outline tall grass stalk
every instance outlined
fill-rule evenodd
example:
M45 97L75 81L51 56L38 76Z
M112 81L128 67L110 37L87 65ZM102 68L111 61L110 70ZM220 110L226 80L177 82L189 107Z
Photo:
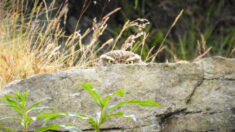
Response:
M98 60L98 57L105 51L111 51L116 49L129 50L140 54L146 62L154 62L161 51L162 52L166 52L165 54L176 60L178 56L183 59L196 58L195 60L202 58L211 51L211 47L206 49L205 46L206 42L212 31L212 28L202 35L205 42L200 53L196 47L199 43L197 38L193 30L189 30L189 40L187 34L181 40L182 40L180 44L175 44L174 42L167 40L168 35L183 13L182 9L171 25L164 37L160 34L155 38L156 42L148 42L148 37L153 35L144 29L150 23L145 19L137 19L133 21L128 20L121 29L119 33L114 38L110 38L106 41L101 43L99 40L107 28L107 22L112 14L120 10L120 8L115 9L106 15L98 22L95 18L93 21L93 25L82 34L79 30L67 36L60 23L66 24L66 20L68 11L68 1L65 1L64 4L57 8L54 7L56 0L53 0L49 6L45 1L40 2L39 0L34 1L34 4L31 9L26 9L29 7L22 0L16 0L9 4L4 1L1 3L0 14L0 89L4 87L10 82L14 80L23 79L31 75L48 72L54 72L63 70L83 68L94 66ZM235 49L234 51L233 41L230 40L231 36L227 36L230 44L226 53L227 56L233 56ZM87 5L84 5L84 8L75 27L77 27L82 16L87 9ZM135 31L128 34L126 33L129 29ZM51 13L58 9L58 10L55 14L51 15ZM87 44L82 40L89 38L88 39ZM8 4L8 8L4 8L2 7ZM222 46L220 53L222 54L223 48ZM187 43L190 39L190 44ZM126 40L122 41L124 37Z
M93 28L89 28L83 35L78 31L66 36L64 30L60 27L61 22L59 18L67 15L67 3L61 6L62 10L56 13L54 17L50 18L48 13L56 9L53 6L54 0L50 6L44 2L38 3L40 1L35 1L33 7L30 11L29 15L25 15L22 9L25 7L21 2L17 1L12 8L8 9L6 15L0 22L0 89L13 80L22 79L35 74L47 72L53 72L70 69L79 68L84 68L95 65L99 54L102 49L111 43L111 39L101 44L99 42L99 38L107 28L107 22L111 14L115 13L119 8L105 16L102 21L98 22L94 19ZM82 43L82 41L89 33L93 33L89 38L89 43L87 44Z
M175 19L168 30L165 36L160 44L159 48L158 48L157 52L156 52L152 55L153 56L149 58L151 58L151 62L154 62L157 56L162 49L163 45L166 40L166 39L168 36L170 32L177 22L182 15L184 10L181 10L180 12Z

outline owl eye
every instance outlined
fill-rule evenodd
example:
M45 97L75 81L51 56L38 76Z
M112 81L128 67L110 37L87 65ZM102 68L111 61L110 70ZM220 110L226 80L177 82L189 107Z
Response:
M115 62L111 60L108 60L108 64L115 64Z
M126 62L126 64L133 64L135 62L133 60L131 61Z

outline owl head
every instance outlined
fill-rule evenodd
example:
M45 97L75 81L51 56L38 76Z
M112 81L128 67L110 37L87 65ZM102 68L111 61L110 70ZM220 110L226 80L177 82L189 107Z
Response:
M119 50L114 50L100 56L99 64L103 66L114 64L134 64L141 63L142 61L140 56L134 53L129 51Z

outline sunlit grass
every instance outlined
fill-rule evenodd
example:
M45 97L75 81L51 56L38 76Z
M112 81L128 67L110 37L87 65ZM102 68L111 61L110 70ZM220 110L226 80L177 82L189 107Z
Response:
M141 56L146 56L142 58L145 61L153 60L157 56L159 52L163 50L163 46L165 39L161 42L161 46L159 48L155 46L151 47L146 53L146 38L148 37L148 33L144 31L145 27L150 23L145 19L137 19L133 21L127 21L122 28L117 37L108 39L105 43L99 43L99 38L107 28L107 22L112 14L119 10L118 8L104 16L102 20L98 22L94 19L92 29L88 29L83 35L78 31L68 36L66 36L64 31L60 27L59 22L57 17L51 19L47 18L46 24L43 26L39 25L42 20L38 19L33 19L39 17L31 14L33 14L39 15L41 11L40 6L33 9L36 13L31 13L29 20L25 20L24 15L15 13L15 14L4 18L0 23L1 27L0 30L1 34L0 43L0 62L1 62L0 73L1 82L0 88L2 88L11 81L19 79L23 79L34 74L55 72L58 71L70 69L87 68L95 65L102 50L106 47L106 51L116 50L114 49L130 50L134 52L139 52ZM136 33L130 35L122 44L119 41L124 32L130 28L136 28ZM89 43L84 44L83 39L88 36L86 35L91 32ZM179 17L177 17L169 31L175 24ZM156 52L152 49L158 50Z
M165 35L161 31L153 32L149 32L149 21L145 19L138 19L131 21L129 20L125 22L120 30L114 38L110 38L104 42L100 42L99 39L107 29L107 22L110 16L120 10L120 7L110 12L99 21L93 20L93 26L81 34L79 30L67 36L61 26L61 22L65 22L62 17L67 18L68 4L66 3L61 6L61 10L55 14L55 17L49 17L48 13L54 10L55 7L45 8L42 1L39 5L36 1L30 13L25 13L21 9L28 6L18 1L12 8L4 10L5 16L0 12L0 89L6 86L10 82L14 80L23 79L35 74L43 73L47 73L70 69L87 68L95 65L98 60L98 58L105 50L105 52L117 49L129 50L141 55L143 60L149 62L156 62L159 55L164 55L167 61L175 62L183 60L197 60L210 54L211 51L218 52L218 55L225 55L227 57L231 57L235 52L234 42L235 38L233 34L229 35L220 44L207 42L211 35L211 28L206 29L203 33L200 34L194 31L191 27L183 37L179 37L179 42L175 43L174 41L168 40L168 36L171 30L177 23L183 14L183 10L178 14ZM223 50L225 43L229 43L227 50ZM88 38L89 41L84 42L83 40ZM231 29L234 34L235 30Z
M58 70L58 65L56 65L48 59L49 60L43 60L43 57L38 55L37 56L38 52L32 52L30 46L32 42L32 35L28 32L24 32L24 33L20 30L22 30L21 25L16 24L17 22L18 15L14 14L13 16L9 16L0 21L0 54L0 87L4 86L8 83L13 80L21 79L25 78L34 74L45 72L53 72L57 70Z
M26 17L21 11L14 11L7 13L5 17L0 22L0 59L0 88L2 88L11 81L25 78L35 74L55 72L63 70L83 68L94 66L98 60L98 58L104 47L108 51L116 49L116 44L122 34L122 32L115 38L109 38L106 42L100 43L99 38L107 28L107 22L112 14L121 9L118 8L104 16L102 20L98 22L94 19L92 28L88 28L85 33L82 34L78 31L70 35L65 35L65 31L61 28L59 19L57 18L67 14L65 13L58 12L56 17L50 18L46 16L46 20L39 19L39 15L54 9L45 9L40 5L38 6L34 6L30 15ZM145 34L139 31L139 35L132 35L137 37L130 37L129 40L122 44L123 46L127 45L126 49L133 45L135 39ZM138 25L136 21L130 21L127 27L123 26L123 31L130 27L135 27L144 28L143 25ZM84 44L83 41L84 37L89 37L89 42ZM67 8L65 4L63 8ZM136 20L141 21L142 19Z
M88 67L93 65L97 59L97 47L98 37L100 36L107 26L105 26L108 16L103 22L93 30L93 34L91 38L91 43L84 45L81 40L86 36L85 32L82 36L78 31L68 36L66 36L64 31L60 27L59 22L57 17L51 19L47 19L46 22L37 18L42 11L43 13L43 8L40 6L35 6L30 14L30 16L26 17L21 13L16 11L7 13L5 17L4 16L0 22L0 67L0 89L13 80L22 79L35 74L49 72L55 72L61 70L65 70L75 68L81 68ZM64 39L63 44L59 43L61 39ZM90 29L87 29L87 33L91 31ZM96 25L96 21L94 21L94 25ZM108 41L104 44L107 45ZM62 15L59 12L58 15ZM43 26L39 24L44 24Z

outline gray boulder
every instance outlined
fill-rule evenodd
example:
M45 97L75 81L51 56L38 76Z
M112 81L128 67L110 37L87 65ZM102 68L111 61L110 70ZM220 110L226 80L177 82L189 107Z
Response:
M43 98L51 98L42 103L42 106L55 106L62 112L73 112L86 114L92 116L99 110L95 103L86 90L76 84L81 83L92 83L97 90L104 96L121 89L127 90L127 95L123 97L114 97L110 103L115 104L121 101L125 101L133 99L143 100L150 99L155 101L163 106L163 108L153 107L141 107L136 105L132 105L121 107L118 111L124 111L127 115L134 114L137 120L127 120L121 117L111 118L102 126L103 131L120 132L192 132L196 131L205 132L235 132L235 59L228 59L220 57L213 57L200 60L194 63L174 63L158 64L136 65L114 65L106 67L96 67L89 69L84 69L65 71L49 74L39 74L17 82L12 83L0 91L0 96L18 91L22 92L28 90L30 91L28 102L29 105ZM62 124L71 123L79 125L82 130L91 130L89 124L84 121L72 118L59 118L54 121ZM0 118L6 116L16 116L15 112L8 108L0 106ZM9 120L2 120L0 124L20 130L20 124ZM31 124L30 131L34 130L43 124L41 120ZM0 103L4 103L2 100Z

